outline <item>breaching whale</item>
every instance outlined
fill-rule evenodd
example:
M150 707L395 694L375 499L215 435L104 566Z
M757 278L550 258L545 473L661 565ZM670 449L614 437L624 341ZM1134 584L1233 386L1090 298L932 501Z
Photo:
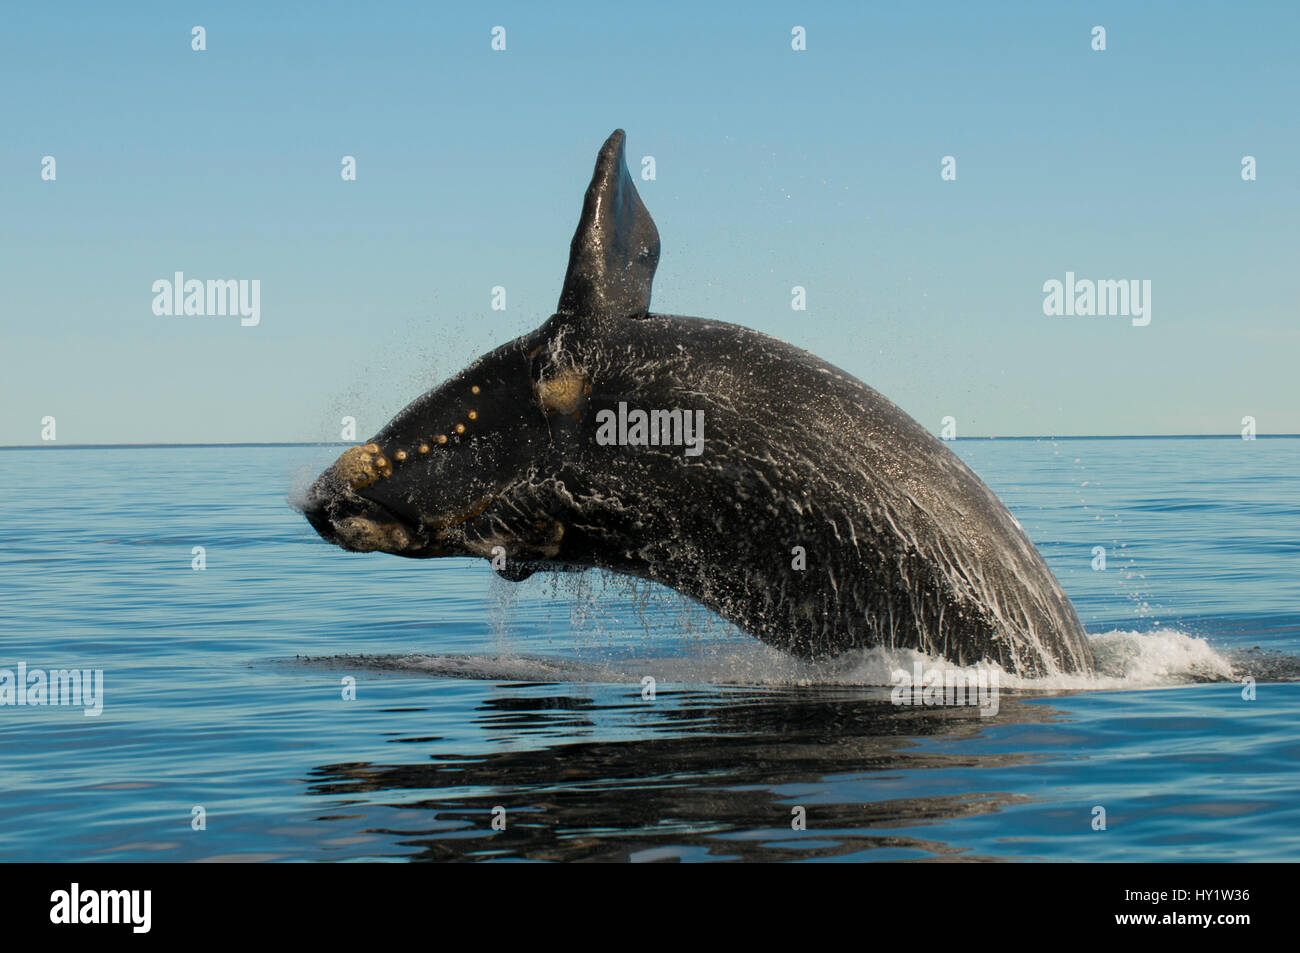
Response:
M691 597L765 642L802 657L822 658L869 645L910 648L965 664L991 660L1015 675L1092 671L1092 653L1075 610L1026 533L991 490L938 439L874 389L808 352L741 326L711 320L649 313L651 285L660 254L659 234L626 168L623 131L618 129L601 148L575 235L557 310L540 328L498 348L410 404L367 443L349 449L314 482L300 505L319 535L347 550L413 557L472 556L493 559L500 574L517 581L536 571L595 567L654 580Z

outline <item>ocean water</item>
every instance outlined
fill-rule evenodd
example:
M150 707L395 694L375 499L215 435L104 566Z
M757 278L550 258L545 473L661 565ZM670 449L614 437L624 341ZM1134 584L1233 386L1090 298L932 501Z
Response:
M890 674L916 661L909 653L863 652L818 666L790 661L666 589L591 572L504 582L482 562L349 554L321 542L285 499L336 456L337 447L11 448L0 453L0 669L102 669L102 708L0 705L0 860L1152 860L1300 860L1300 439L959 440L953 447L997 491L1041 548L1091 634L1104 671L1095 679L1002 683L996 715L967 706L901 706L891 703ZM1093 569L1096 546L1105 547L1106 569Z

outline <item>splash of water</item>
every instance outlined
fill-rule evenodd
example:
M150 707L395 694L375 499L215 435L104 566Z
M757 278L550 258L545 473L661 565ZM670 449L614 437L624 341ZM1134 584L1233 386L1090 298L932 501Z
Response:
M916 663L931 671L990 671L997 667L987 663L965 667L909 649L874 648L849 652L830 660L809 663L757 642L723 643L676 657L638 657L570 658L517 654L507 651L486 655L446 655L420 654L339 658L333 661L375 669L421 673L435 676L489 680L554 681L585 683L637 683L648 673L661 683L805 687L810 686L870 687L892 685L895 670L911 671ZM1009 689L1045 692L1146 689L1234 679L1234 665L1203 638L1167 628L1146 632L1116 630L1089 636L1099 664L1095 675L1056 675L1039 679L1015 677L997 668L999 685Z

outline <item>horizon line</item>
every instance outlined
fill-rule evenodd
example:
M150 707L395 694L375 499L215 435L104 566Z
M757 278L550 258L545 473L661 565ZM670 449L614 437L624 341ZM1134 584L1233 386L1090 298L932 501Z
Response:
M236 448L277 447L348 447L361 445L357 442L337 441L197 442L185 443L148 442L134 443L62 443L50 441L37 444L0 444L0 450L107 449ZM1122 440L1206 439L1247 439L1238 434L1213 433L1209 434L1148 434L1126 435L1114 434L1068 435L984 435L957 437L942 441L948 443L967 441L993 441L998 440L1019 441ZM1254 439L1300 439L1300 433L1281 433L1277 434L1257 434Z

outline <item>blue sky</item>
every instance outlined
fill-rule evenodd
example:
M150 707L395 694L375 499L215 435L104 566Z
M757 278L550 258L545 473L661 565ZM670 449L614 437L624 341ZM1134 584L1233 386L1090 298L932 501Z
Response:
M653 154L658 179L638 184L664 244L653 310L732 320L804 346L871 384L934 431L951 414L961 435L1237 433L1246 414L1266 433L1300 432L1300 311L1295 290L1300 193L1299 5L1290 3L706 4L563 4L162 4L29 6L8 15L0 41L4 376L0 376L0 444L39 444L43 416L56 416L59 443L339 440L339 417L356 416L360 438L473 357L537 325L553 311L594 153L612 128L626 128L630 160ZM1066 275L1152 281L1152 323L1139 329L1122 317L1044 316L1042 284ZM261 324L242 328L237 317L154 315L152 283L179 270L192 277L261 280ZM941 156L956 156L957 181L940 180ZM340 179L341 156L356 156L357 181ZM1258 180L1241 181L1242 156L1256 156ZM807 28L807 51L790 50L792 26ZM791 310L792 286L807 288L808 311ZM1107 51L1090 49L1092 26L1106 26ZM490 50L494 25L506 27L507 51ZM507 288L507 311L490 309L494 285ZM193 25L206 28L207 51L191 50ZM56 157L56 181L41 180L44 155Z

